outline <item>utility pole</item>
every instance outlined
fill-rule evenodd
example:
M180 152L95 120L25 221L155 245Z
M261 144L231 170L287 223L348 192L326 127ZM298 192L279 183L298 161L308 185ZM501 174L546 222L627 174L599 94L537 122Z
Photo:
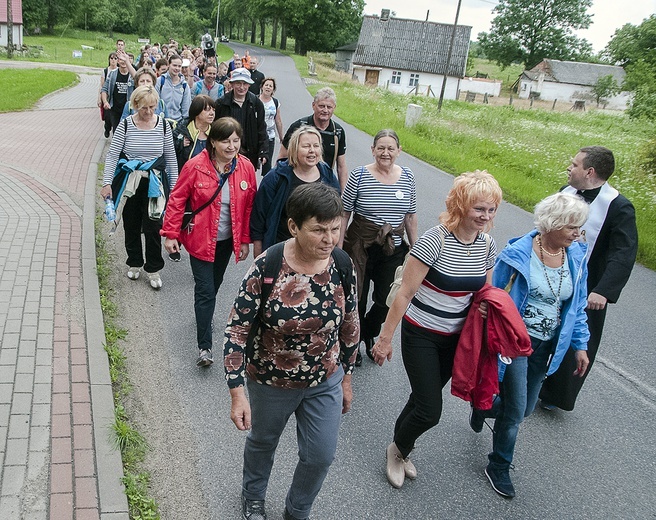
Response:
M12 7L13 0L7 0L7 55L8 59L13 59L13 18Z
M441 111L446 86L447 78L447 74L450 66L452 55L455 37L459 16L460 9L462 0L458 0L457 9L448 51L446 66L445 70L440 94L438 104L438 112Z

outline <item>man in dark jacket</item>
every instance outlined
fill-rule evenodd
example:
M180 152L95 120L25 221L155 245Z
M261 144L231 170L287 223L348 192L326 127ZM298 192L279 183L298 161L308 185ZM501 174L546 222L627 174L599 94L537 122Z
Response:
M631 202L607 183L614 170L615 162L612 151L599 145L581 148L568 167L568 186L562 190L580 195L590 206L590 213L587 221L582 227L588 247L588 302L586 310L590 335L588 346L589 368L583 377L573 376L576 365L571 351L566 354L558 370L546 379L540 394L541 406L547 410L556 407L569 411L573 410L577 396L594 362L601 340L608 304L616 302L629 278L636 259L638 244L635 210Z
M265 119L264 105L257 96L248 91L249 87L253 82L249 71L244 68L238 68L233 71L229 80L233 89L216 101L216 119L223 117L233 117L242 125L243 135L240 152L250 160L256 170L260 168L260 162L265 164L268 150L268 138Z
M251 57L249 66L251 77L253 81L249 88L249 91L258 96L260 93L262 80L265 78L265 75L257 69L258 61L256 57Z

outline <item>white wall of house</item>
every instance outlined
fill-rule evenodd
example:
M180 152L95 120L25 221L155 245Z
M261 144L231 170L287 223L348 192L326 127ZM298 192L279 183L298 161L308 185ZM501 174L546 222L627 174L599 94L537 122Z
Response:
M14 23L13 28L13 45L23 46L23 26L19 24ZM0 24L0 46L7 46L7 39L8 31L6 23L2 23L4 24Z
M499 96L501 91L502 82L499 80L494 80L483 78L464 77L460 84L460 88L461 92L471 92L479 94L487 94L493 96Z
M584 100L588 106L597 106L592 91L592 87L570 84L550 82L545 81L543 83L539 98L543 100L556 100L573 103L578 100ZM607 108L621 110L625 110L628 106L631 96L629 92L621 92L621 93L608 99ZM519 98L529 98L531 91L538 91L538 82L525 79L520 81L519 90Z
M419 95L426 95L429 87L435 97L439 97L443 80L443 75L434 74L419 72L415 73L405 70L397 70L382 68L376 68L372 70L378 70L378 86L402 94L408 94L418 85ZM456 99L456 95L460 86L461 79L449 76L447 80L444 99ZM364 84L368 68L360 65L353 65L353 77L357 79L360 83Z

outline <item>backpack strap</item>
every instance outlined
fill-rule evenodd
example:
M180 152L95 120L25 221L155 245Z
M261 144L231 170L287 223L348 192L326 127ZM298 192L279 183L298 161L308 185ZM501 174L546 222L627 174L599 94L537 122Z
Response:
M339 273L342 286L344 288L345 298L348 298L351 294L351 290L354 284L353 265L350 256L342 249L335 247L331 253Z

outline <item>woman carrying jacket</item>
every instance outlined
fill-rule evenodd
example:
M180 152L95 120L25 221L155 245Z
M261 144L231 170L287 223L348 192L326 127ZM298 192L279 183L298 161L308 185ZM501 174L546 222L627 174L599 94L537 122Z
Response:
M170 196L161 233L166 239L164 245L168 253L179 253L181 243L188 250L195 282L194 299L199 355L196 366L208 366L213 363L212 348L212 320L215 308L216 296L232 253L238 262L248 258L250 241L249 222L256 190L255 171L247 158L238 154L242 133L239 123L232 118L223 118L213 122L209 130L206 150L188 161L181 172L180 181ZM192 212L211 200L210 204L195 214L189 226L181 230L186 204L190 202ZM221 184L221 189L216 197L212 198Z
M511 240L498 257L493 274L493 285L500 288L510 287L509 293L522 316L530 336L533 353L528 357L518 357L505 367L499 398L495 399L491 411L473 409L469 425L477 433L482 430L485 417L494 417L493 447L485 473L494 490L504 498L513 498L515 492L509 473L520 423L534 410L545 375L556 371L569 347L574 350L577 363L575 375L582 376L588 367L587 346L589 335L586 321L587 287L586 245L577 242L581 226L587 219L588 206L580 197L564 193L559 193L548 197L536 205L534 214L536 229L521 237Z

